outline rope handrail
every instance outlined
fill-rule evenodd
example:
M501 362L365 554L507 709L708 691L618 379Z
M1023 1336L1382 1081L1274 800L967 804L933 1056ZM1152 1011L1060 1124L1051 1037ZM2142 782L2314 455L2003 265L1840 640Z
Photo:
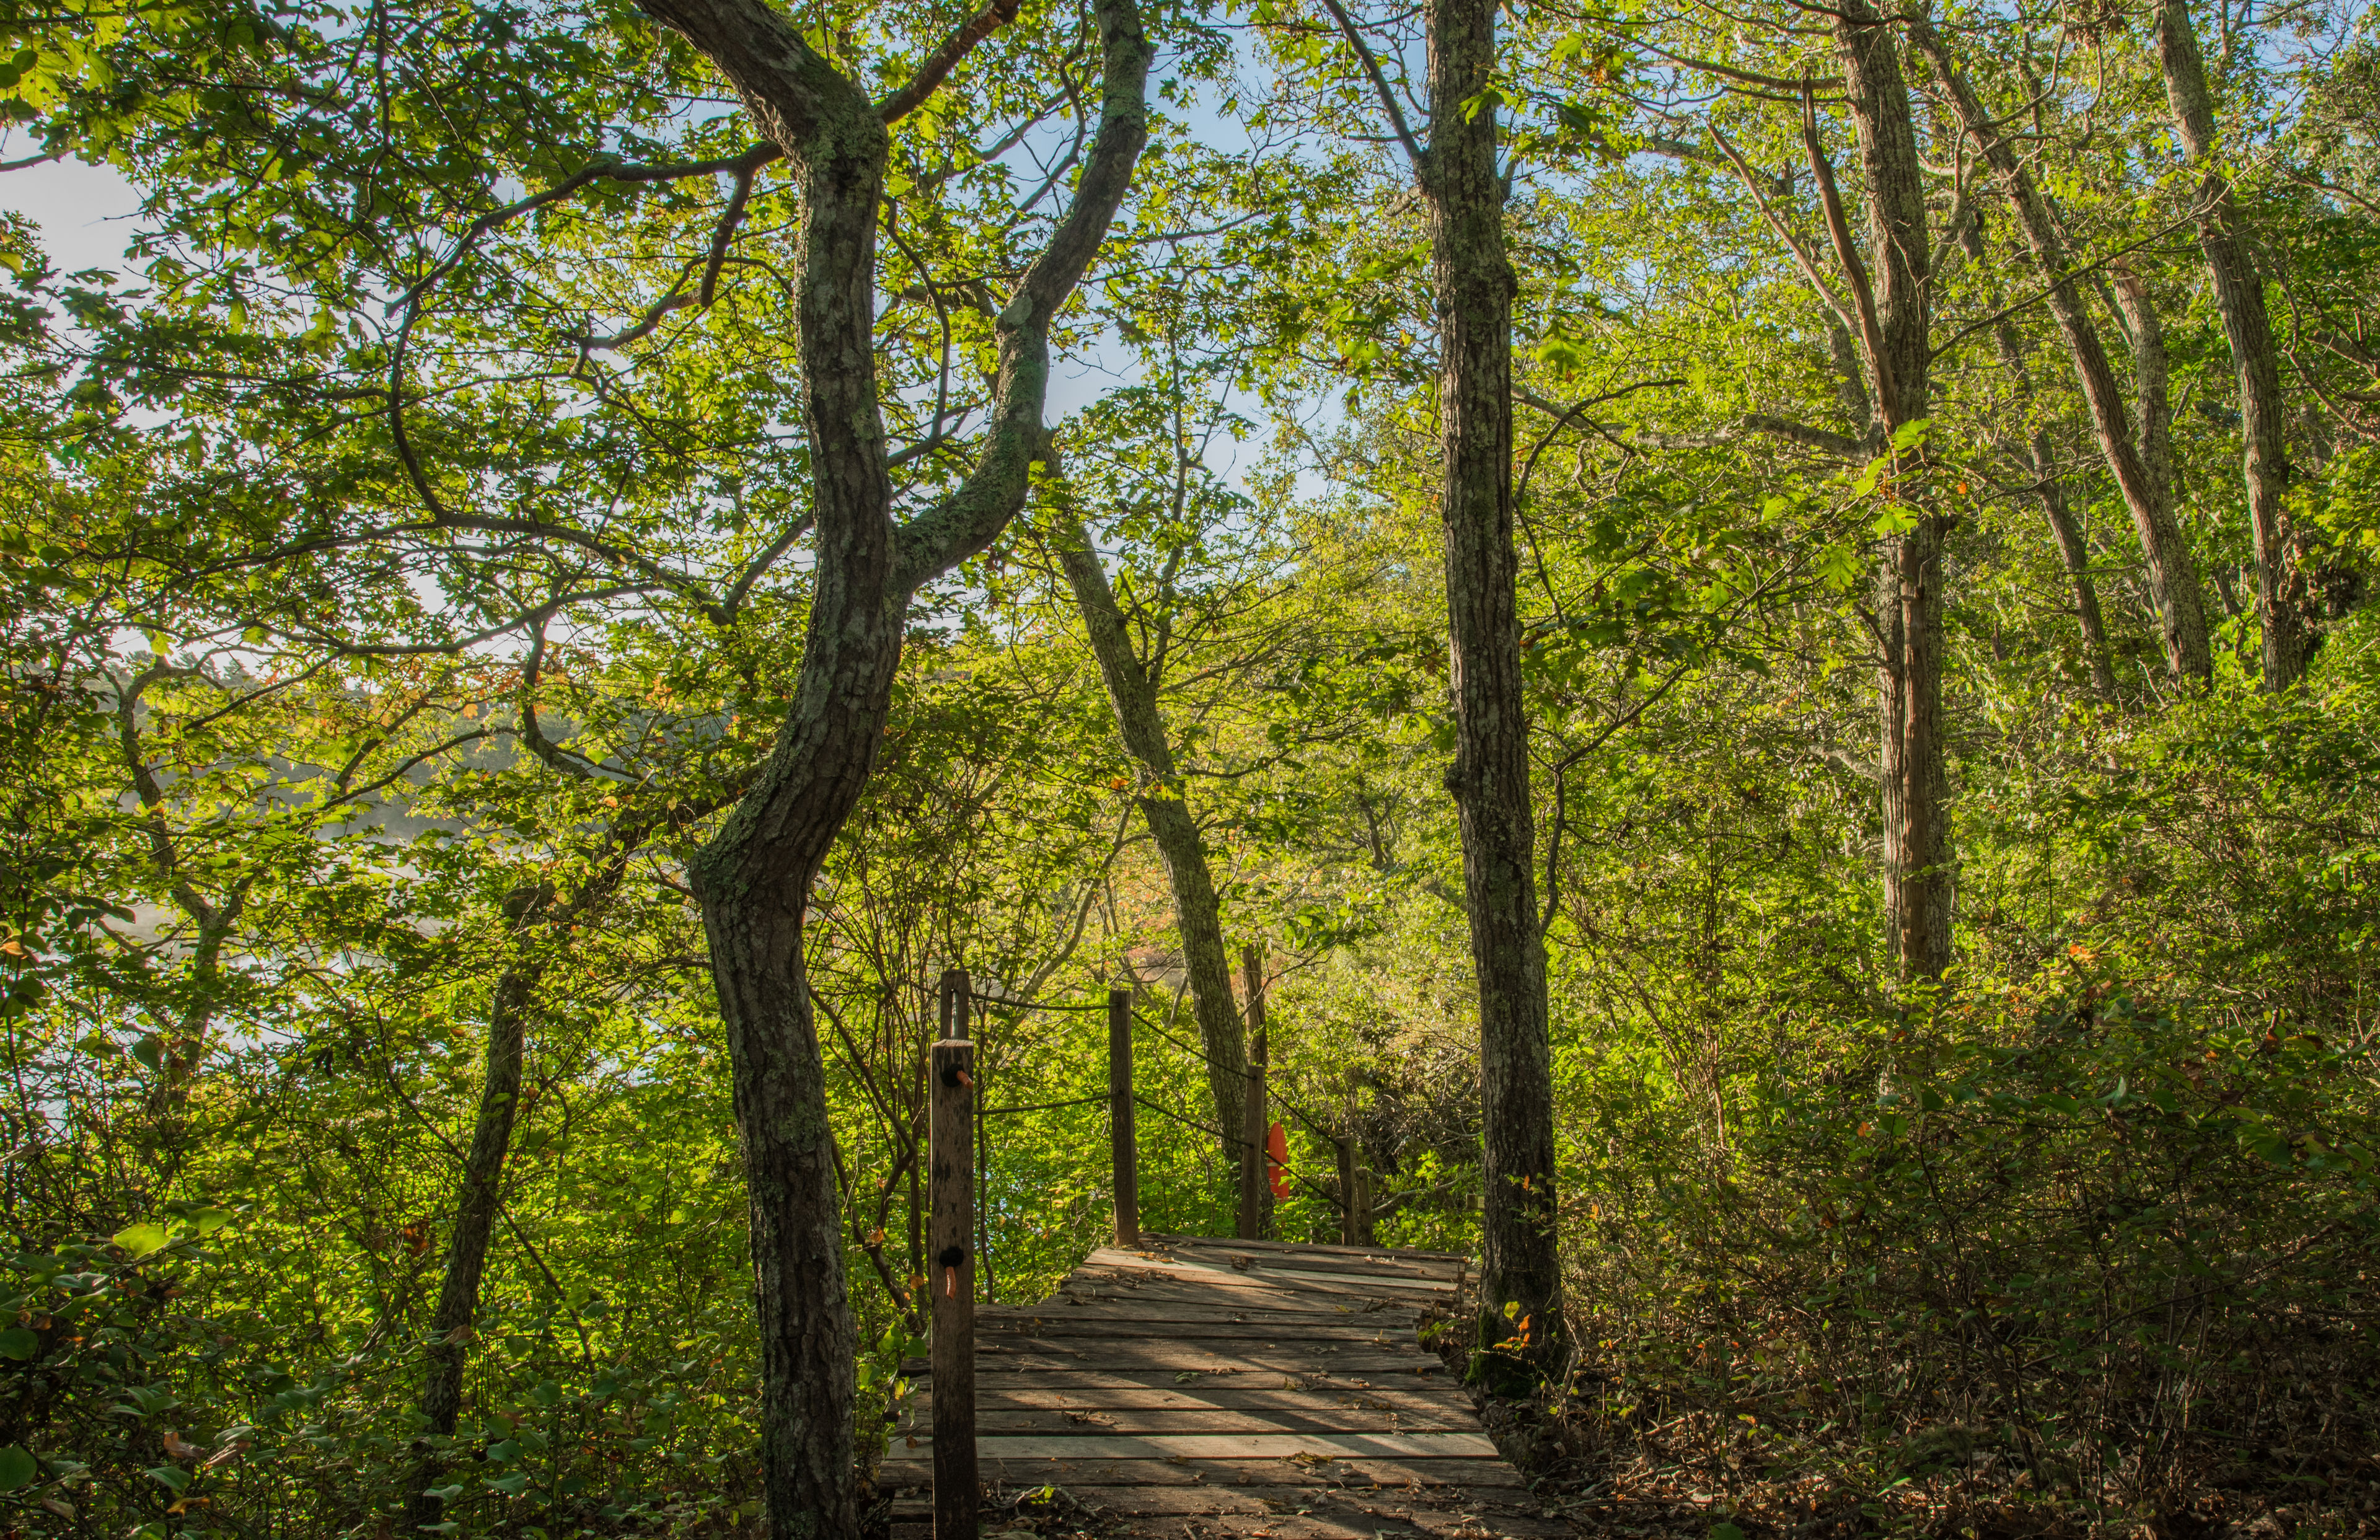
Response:
M1105 1103L1109 1098L1106 1092L1062 1100L1009 1107L981 1109L977 1115L986 1117L1052 1110L1094 1103Z
M1345 1210L1349 1199L1322 1188L1282 1162L1271 1162L1268 1161L1287 1177L1333 1207ZM1212 1127L1136 1094L1132 1098L1138 1105L1218 1139L1225 1138ZM1240 1139L1231 1142L1245 1144Z
M1281 1090L1271 1074L1262 1077L1267 1095L1298 1117L1316 1136L1334 1144L1338 1136L1322 1122ZM1134 1018L1163 1039L1212 1067L1245 1078L1256 1078L1249 1070L1220 1064L1200 1049L1175 1037L1136 1011Z
M1105 1002L1074 1005L1021 1000L969 990L970 1000L1011 1009L1052 1012L1106 1012L1109 1008ZM1170 1033L1139 1010L1131 1011L1132 1018L1171 1044L1214 1068L1246 1078L1254 1078L1248 1069L1220 1064L1205 1052ZM1299 1119L1316 1136L1330 1142L1338 1137L1322 1120L1281 1091L1270 1075L1263 1077L1268 1096ZM1219 1138L1231 1138L1218 1134Z
M971 990L968 997L974 1000L1014 1010L1029 1010L1050 1012L1105 1012L1109 1007L1103 1002L1089 1004L1061 1004L1021 1000L1006 997L990 995Z

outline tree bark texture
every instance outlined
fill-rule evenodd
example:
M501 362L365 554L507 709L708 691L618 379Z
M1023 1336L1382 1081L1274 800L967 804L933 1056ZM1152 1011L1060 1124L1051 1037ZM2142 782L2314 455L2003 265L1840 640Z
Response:
M910 598L917 587L987 547L1024 503L1032 465L1043 453L1050 324L1087 268L1120 206L1148 134L1145 85L1151 53L1134 0L1098 0L1103 69L1099 124L1069 210L997 319L999 362L990 418L974 467L947 498L896 527L874 364L875 232L889 142L884 113L764 0L644 0L644 9L711 60L767 138L782 148L801 191L796 315L817 540L813 596L794 699L753 785L688 868L702 911L728 1046L748 1192L750 1252L761 1361L760 1455L771 1535L785 1540L856 1534L853 1323L844 1267L832 1135L804 948L806 898L873 767L884 730Z
M1206 1059L1215 1127L1225 1134L1220 1155L1226 1170L1234 1170L1245 1157L1240 1135L1245 1062L1240 1017L1234 1001L1229 956L1220 924L1220 906L1199 830L1188 806L1159 707L1157 685L1138 659L1109 579L1079 521L1066 516L1053 532L1053 542L1080 613L1123 743L1143 771L1139 806L1163 861L1172 891L1194 1010Z
M1955 62L1941 36L1923 16L1906 19L1912 37L1927 55L1962 131L1975 143L2001 187L2047 290L2046 302L2065 341L2101 448L2142 541L2170 673L2179 681L2204 685L2211 679L2212 661L2201 580L2168 502L2162 499L2134 436L2123 394L2095 324L2084 306L2066 249L2037 188Z
M2172 443L2169 358L2160 316L2144 283L2120 261L2112 266L2112 306L2120 316L2133 361L2133 402L2142 468L2153 496L2167 509L2174 507L2178 484Z
M2200 242L2235 366L2242 419L2243 469L2258 570L2258 615L2262 630L2260 663L2264 688L2277 693L2295 683L2303 671L2306 642L2301 576L2293 559L2285 499L2290 471L2284 437L2286 404L2262 279L2253 267L2228 180L2216 163L2217 134L2203 58L2186 0L2159 0L2155 34L2170 108L2186 154L2204 167L2198 196Z
M1429 204L1440 364L1441 501L1457 750L1446 782L1459 806L1472 955L1480 996L1485 1201L1480 1317L1483 1345L1502 1340L1525 1317L1530 1356L1542 1366L1557 1366L1567 1352L1556 1232L1556 1170L1545 958L1536 914L1531 779L1521 662L1512 477L1511 308L1516 284L1504 244L1505 188L1497 166L1497 109L1478 99L1494 76L1496 0L1431 0L1427 11L1430 127L1421 181Z
M1923 451L1900 449L1896 434L1929 416L1931 251L1924 186L1909 93L1893 33L1866 0L1850 0L1834 25L1864 179L1868 258L1864 261L1848 235L1813 121L1808 145L1860 325L1875 411L1871 451L1896 456L1889 488L1908 487L1913 523L1887 539L1878 567L1879 715L1884 896L1895 955L1904 978L1936 978L1950 962L1954 884L1946 806L1949 787L1940 729L1946 519L1924 505Z

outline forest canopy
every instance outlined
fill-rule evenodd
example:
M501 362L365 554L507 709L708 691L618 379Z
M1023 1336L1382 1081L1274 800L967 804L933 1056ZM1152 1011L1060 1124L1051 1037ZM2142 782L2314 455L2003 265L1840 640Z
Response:
M1662 5L954 0L379 0L13 1L0 11L0 179L41 166L131 188L119 262L64 272L31 219L0 215L0 1529L28 1536L845 1535L881 1522L868 1483L926 1333L926 1054L964 1008L985 1100L973 1290L1029 1304L1111 1233L1106 1001L1120 989L1138 1027L1141 1217L1150 1231L1434 1248L1477 1259L1460 1306L1429 1328L1552 1517L1687 1536L2367 1534L2379 1504L2374 955L2380 941L2380 19L2352 0ZM1287 1169L1243 1212L1243 1091L1260 1051ZM1074 1534L1064 1504L1008 1493L1017 1523Z

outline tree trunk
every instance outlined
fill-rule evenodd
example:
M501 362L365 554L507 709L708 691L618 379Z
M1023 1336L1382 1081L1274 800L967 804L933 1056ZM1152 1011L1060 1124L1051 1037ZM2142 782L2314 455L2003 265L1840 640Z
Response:
M2117 686L2096 587L2090 574L2087 541L2067 499L2049 436L2036 428L2010 452L2034 478L2034 492L2053 533L2074 598L2074 607L2095 693L2103 699L2112 699ZM2004 315L1992 327L1998 352L2020 399L2029 402L2033 393L2025 355L2013 322ZM1987 264L1987 256L1980 221L1973 218L1962 224L1959 239L1969 260L1980 270Z
M702 911L729 1050L748 1194L749 1238L761 1371L759 1450L771 1533L779 1540L855 1534L855 1340L841 1241L832 1131L804 950L806 898L872 769L885 728L910 597L918 587L989 546L1022 505L1045 440L1050 323L1089 266L1120 207L1148 135L1145 81L1151 55L1134 0L1095 0L1103 65L1099 126L1068 211L994 322L1000 356L990 418L975 465L949 496L896 528L875 367L875 238L892 109L877 107L766 0L641 0L650 15L683 35L721 70L765 136L782 149L800 185L800 246L795 312L817 542L813 597L793 702L753 785L688 868Z
M2199 237L2212 280L2213 295L2235 364L2242 418L2243 466L2258 571L2257 612L2262 629L2261 667L2264 688L2276 692L2289 688L2302 673L2306 647L2301 576L2292 559L2284 498L2290 472L2284 439L2285 400L2263 285L2249 258L2228 179L2215 163L2216 130L2202 55L2185 0L2159 0L2156 20L2157 43L2171 111L2187 155L2204 165L2199 194Z
M1867 0L1850 0L1834 25L1864 175L1870 268L1852 247L1812 122L1807 143L1858 314L1876 410L1871 448L1912 462L1890 482L1917 501L1926 497L1921 454L1899 448L1897 434L1929 415L1931 254L1924 185L1907 87L1892 33ZM1948 782L1940 729L1945 520L1919 503L1911 527L1888 537L1880 562L1876 617L1883 658L1878 672L1884 897L1894 951L1903 978L1936 978L1949 964L1954 889L1946 807Z
M2204 685L2211 680L2211 652L2199 576L2167 503L2161 500L2132 434L2122 394L2095 327L2084 308L2063 245L2037 190L1928 20L1913 15L1907 21L1912 38L1930 59L1963 131L1976 143L2002 187L2047 289L2046 304L2065 340L2102 450L2132 518L2143 549L2170 673L2176 679Z
M1187 806L1158 704L1157 685L1138 659L1108 578L1078 520L1067 515L1053 532L1057 552L1082 617L1125 747L1145 770L1138 804L1167 869L1196 1016L1205 1053L1216 1128L1225 1135L1220 1153L1228 1170L1243 1158L1241 1129L1245 1061L1227 951L1220 924L1220 907L1198 828Z
M1430 0L1427 10L1430 127L1422 181L1429 204L1441 373L1442 513L1457 750L1445 782L1459 806L1471 948L1480 997L1485 1202L1480 1317L1482 1345L1501 1341L1525 1318L1528 1355L1542 1367L1558 1367L1567 1353L1556 1231L1556 1171L1545 957L1536 913L1531 776L1521 668L1512 479L1511 309L1515 285L1503 237L1506 190L1497 166L1497 109L1475 101L1494 78L1496 0Z
M2053 449L2046 431L2036 430L2031 437L2023 456L2035 479L2035 491L2055 539L2073 592L2077 617L2095 692L2102 699L2112 699L2117 690L2112 658L2095 582L2090 575L2088 548L2081 526L2066 498Z
M451 1437L458 1422L471 1328L477 1319L486 1257L501 1203L503 1170L516 1118L523 1076L525 1038L534 995L545 971L542 956L522 954L523 934L538 925L554 898L549 887L531 885L515 889L503 906L515 955L500 976L491 1000L481 1089L471 1142L465 1156L459 1197L439 1298L429 1327L428 1367L420 1401L425 1434ZM443 1505L424 1491L436 1483L446 1462L431 1449L422 1455L407 1498L406 1530L441 1522Z
M2145 285L2129 267L2119 262L2112 265L2114 304L2123 320L2126 338L2133 358L2133 393L2141 465L2153 498L2168 510L2175 505L2177 480L2172 444L2168 354L2159 316Z

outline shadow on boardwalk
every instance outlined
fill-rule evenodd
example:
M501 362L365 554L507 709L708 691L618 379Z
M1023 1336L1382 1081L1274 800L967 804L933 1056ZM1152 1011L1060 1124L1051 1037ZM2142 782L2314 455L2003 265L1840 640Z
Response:
M1097 1250L1040 1305L984 1310L977 1316L978 1450L984 1482L1000 1494L1049 1491L1026 1507L1043 1534L1167 1536L1272 1536L1279 1540L1372 1540L1376 1536L1571 1536L1572 1526L1540 1517L1518 1472L1500 1459L1454 1376L1415 1337L1421 1311L1452 1297L1464 1259L1439 1253L1151 1236L1138 1251ZM879 1488L893 1492L893 1540L930 1540L930 1382L922 1361L911 1364L919 1393L889 1443ZM986 1535L1002 1530L987 1508Z

